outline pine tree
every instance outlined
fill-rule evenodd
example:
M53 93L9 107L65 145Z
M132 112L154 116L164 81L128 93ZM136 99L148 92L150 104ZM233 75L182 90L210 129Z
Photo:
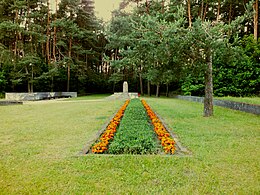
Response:
M94 1L92 0L81 0L81 5L84 11L89 14L92 15L90 14L94 14Z
M255 10L254 17L254 37L256 41L258 38L258 28L259 22L258 24L259 14L259 1L257 0L255 0L254 7L254 12Z

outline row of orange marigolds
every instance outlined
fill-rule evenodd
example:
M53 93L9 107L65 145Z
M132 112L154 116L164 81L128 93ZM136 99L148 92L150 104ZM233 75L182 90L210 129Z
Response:
M123 117L124 113L125 110L130 101L131 100L127 100L123 106L120 109L112 120L111 120L104 133L101 135L100 142L96 143L92 148L92 152L95 153L102 153L108 150L108 145L110 140L112 140L116 132L118 126L122 117Z
M143 104L147 112L147 113L151 120L154 127L154 131L155 131L158 137L161 142L162 145L165 152L166 153L174 154L175 150L175 141L171 138L170 134L166 129L160 120L157 116L152 110L146 102L145 100L142 100L142 104Z

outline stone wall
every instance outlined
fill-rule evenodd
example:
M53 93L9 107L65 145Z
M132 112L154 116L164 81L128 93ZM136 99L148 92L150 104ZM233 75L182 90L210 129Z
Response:
M77 97L77 92L36 92L34 93L6 93L5 95L5 99L8 100L25 101L32 101L36 100L53 99L58 98L73 97Z
M260 105L256 105L239 102L230 101L224 100L220 100L214 99L213 101L213 105L224 107L232 109L237 110L254 114L260 115ZM186 100L190 101L203 103L204 102L204 98L203 97L191 96L183 96L177 95L172 97L174 97L174 98Z
M18 105L18 104L22 105L24 103L20 101L16 101L4 100L0 100L0 106L11 105Z

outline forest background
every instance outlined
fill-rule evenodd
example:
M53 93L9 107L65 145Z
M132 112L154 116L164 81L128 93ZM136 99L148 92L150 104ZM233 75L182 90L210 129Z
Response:
M260 56L258 0L156 0L152 1L124 0L118 9L113 12L113 18L109 23L105 24L95 16L93 0L76 1L70 0L55 1L55 10L50 10L50 2L46 0L0 0L0 93L9 92L75 91L80 94L97 93L111 93L115 91L121 91L123 81L129 81L129 90L149 95L172 94L179 94L204 96L207 90L217 96L257 96L260 92ZM131 3L135 5L135 9L131 13L124 11Z

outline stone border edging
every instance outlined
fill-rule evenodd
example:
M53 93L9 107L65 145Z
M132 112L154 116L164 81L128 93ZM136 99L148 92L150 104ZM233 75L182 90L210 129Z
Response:
M21 105L24 103L21 101L10 101L2 100L4 101L0 101L0 106L14 105Z
M240 102L230 101L226 100L222 100L214 99L213 101L213 105L219 106L232 109L254 114L259 115L260 115L260 105L251 104ZM185 96L178 95L174 96L171 96L174 98L186 100L190 101L203 103L204 101L204 97L190 96Z

